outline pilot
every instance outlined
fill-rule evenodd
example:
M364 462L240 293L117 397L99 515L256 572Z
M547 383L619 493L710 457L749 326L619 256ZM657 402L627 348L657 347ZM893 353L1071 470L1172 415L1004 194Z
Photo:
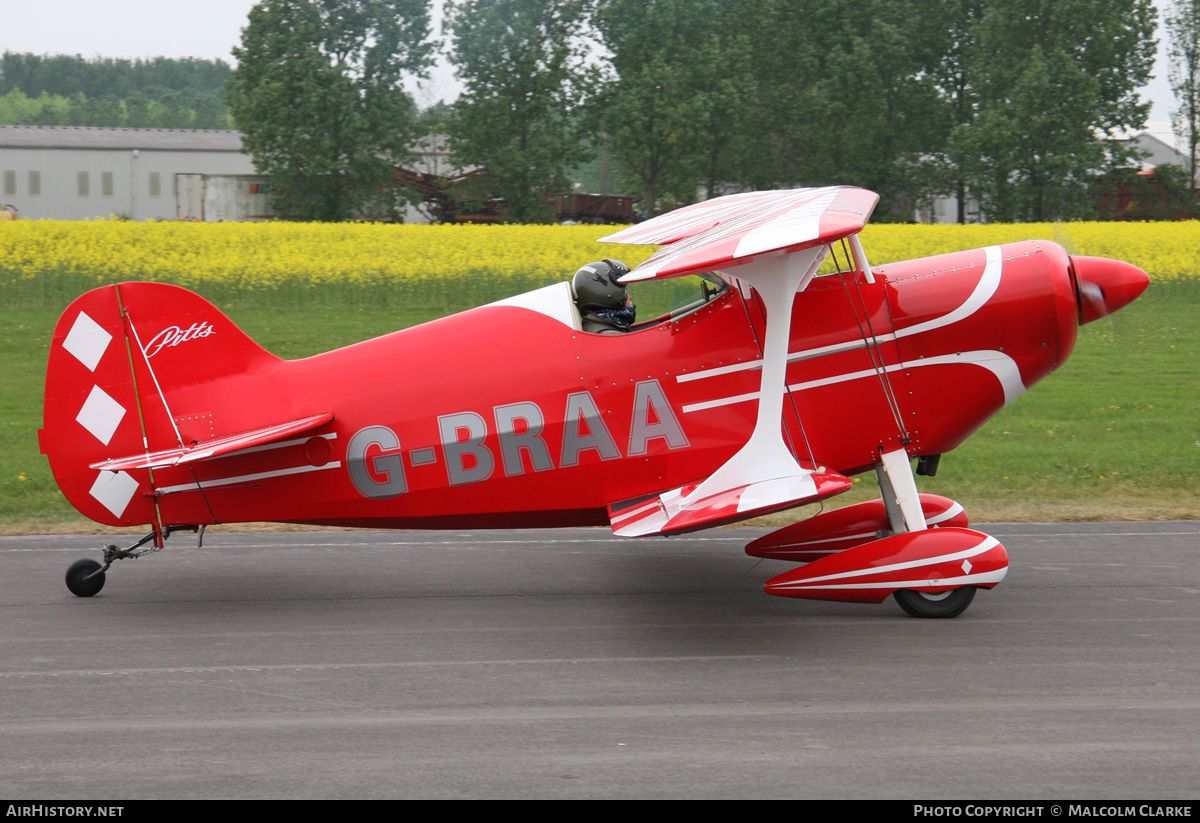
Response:
M617 281L631 269L618 260L606 259L585 265L575 273L572 284L578 306L582 316L582 325L585 332L603 334L621 334L629 332L636 315L636 309L626 287Z

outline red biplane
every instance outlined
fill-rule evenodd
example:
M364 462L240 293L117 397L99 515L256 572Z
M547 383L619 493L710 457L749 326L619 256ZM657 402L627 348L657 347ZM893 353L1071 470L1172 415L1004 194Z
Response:
M910 615L944 618L962 613L978 588L993 588L1007 574L1006 550L992 537L971 529L960 504L918 492L914 474L933 475L940 458L1069 357L1080 325L1132 302L1149 283L1144 271L1121 261L1070 255L1055 243L1036 239L871 268L858 237L879 197L860 188L834 187L730 195L677 210L604 238L607 242L662 245L656 254L621 279L625 284L695 275L702 279L695 301L615 336L586 333L569 283L564 282L307 359L286 362L260 348L209 302L185 289L153 282L98 287L74 301L58 323L50 350L41 446L65 495L86 517L111 526L149 525L140 542L71 565L67 586L81 597L99 592L111 562L157 550L171 533L218 523L263 521L375 528L498 528L608 525L619 536L675 535L820 501L849 489L852 475L875 471L883 498L819 514L751 542L748 554L805 563L766 582L770 595L879 603L892 593Z

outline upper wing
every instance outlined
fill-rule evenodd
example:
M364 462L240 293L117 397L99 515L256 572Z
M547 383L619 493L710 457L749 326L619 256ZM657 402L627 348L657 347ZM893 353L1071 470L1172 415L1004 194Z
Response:
M791 253L807 247L825 244L862 230L880 197L876 193L856 187L829 187L733 194L685 207L605 237L600 241L633 244L667 244L621 280L629 282L680 276L736 266L769 255Z

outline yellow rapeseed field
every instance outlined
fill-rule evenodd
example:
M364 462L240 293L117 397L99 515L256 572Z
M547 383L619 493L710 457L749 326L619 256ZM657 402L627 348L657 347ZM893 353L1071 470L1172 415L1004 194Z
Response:
M126 280L150 280L177 283L214 299L244 297L275 302L298 302L334 298L358 302L399 299L451 306L470 305L569 277L581 263L611 255L635 266L653 253L655 247L597 244L595 240L617 228L600 226L482 226L262 223L154 223L38 220L6 223L0 231L0 301L62 304L89 287ZM1200 281L1200 222L946 225L871 225L864 231L863 242L873 265L1029 238L1055 239L1073 253L1121 258L1147 269L1155 282Z
M1200 221L1160 222L1091 222L949 225L869 225L863 232L863 244L873 265L958 250L1030 239L1048 239L1062 244L1070 254L1106 257L1124 260L1142 268L1150 274L1154 284L1185 281L1200 284Z
M127 280L149 280L175 283L212 296L237 294L302 299L304 292L317 290L322 294L370 293L455 302L459 292L466 299L486 297L498 289L509 294L568 277L581 263L597 258L600 247L594 241L611 229L593 226L501 226L262 223L143 223L108 221L75 222L40 220L13 223L0 232L0 281L17 293L53 295L59 282L69 290ZM653 247L620 248L632 266L652 254Z

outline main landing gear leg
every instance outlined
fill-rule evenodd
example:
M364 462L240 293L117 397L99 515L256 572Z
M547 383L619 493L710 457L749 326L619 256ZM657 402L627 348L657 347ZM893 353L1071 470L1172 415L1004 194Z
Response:
M909 457L903 448L881 455L881 464L876 470L892 533L902 533L927 529L926 523ZM958 616L971 604L977 589L973 586L964 586L950 591L932 593L913 590L898 590L893 594L896 601L908 615L921 618L950 618Z
M923 530L927 527L909 457L904 449L900 448L890 452L881 454L881 464L875 469L892 532L897 534Z
M103 564L91 558L82 558L69 565L65 578L67 588L75 595L81 597L90 597L102 590L106 580L106 572L116 560L140 557L161 550L166 538L178 531L200 532L202 540L203 528L193 525L171 525L166 528L160 540L158 530L152 531L130 546L123 549L114 544L107 544L103 550ZM143 548L147 543L151 544L148 548Z

